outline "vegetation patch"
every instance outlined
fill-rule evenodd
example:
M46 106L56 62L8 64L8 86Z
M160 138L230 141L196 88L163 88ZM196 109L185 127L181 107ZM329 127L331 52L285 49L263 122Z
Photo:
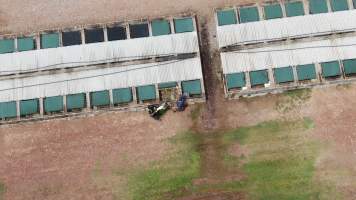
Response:
M311 96L311 92L312 90L308 88L304 89L302 89L290 90L283 93L286 96L288 96L292 98L297 98L306 100L310 98Z
M200 176L200 156L196 147L199 142L198 138L193 132L188 132L183 134L179 134L170 140L175 148L173 152L169 154L165 160L153 163L150 167L141 170L137 170L129 175L128 188L131 199L138 200L146 199L147 200L171 199L181 195L185 188L190 188L192 185L192 180Z
M197 104L195 105L194 106L194 107L191 111L190 115L192 120L195 121L198 119L201 113L203 108L203 104Z
M4 199L3 198L3 196L6 191L6 187L4 183L0 182L0 200Z
M303 119L295 121L272 121L259 124L255 126L241 128L222 134L223 151L226 151L221 161L225 164L227 173L226 178L232 175L229 169L232 166L239 168L246 174L246 178L242 180L229 180L228 178L224 181L216 184L204 185L198 186L193 189L195 193L202 193L214 191L229 192L242 192L248 195L248 199L320 199L321 192L330 199L335 199L337 195L334 191L327 195L325 195L323 184L315 184L314 178L315 166L315 162L320 150L320 144L310 137L308 130L314 127L313 121L307 117ZM248 150L248 155L236 157L228 152L229 147L237 143ZM244 158L244 162L240 161Z
M167 152L165 159L151 163L148 167L136 167L125 174L128 182L125 189L128 194L124 199L142 200L140 199L155 200L175 199L187 195L197 196L214 193L230 193L245 196L249 199L276 199L280 200L287 199L338 199L338 195L333 184L327 183L325 184L317 178L315 171L316 160L322 149L322 145L309 135L310 131L314 126L313 121L307 118L291 121L274 121L266 122L250 127L244 127L226 132L217 133L213 135L198 134L191 132L181 133L169 140L172 150Z
M276 103L276 110L282 113L286 113L296 108L298 108L304 104L304 103L310 99L311 95L311 89L299 89L297 90L293 90L284 92L281 97Z

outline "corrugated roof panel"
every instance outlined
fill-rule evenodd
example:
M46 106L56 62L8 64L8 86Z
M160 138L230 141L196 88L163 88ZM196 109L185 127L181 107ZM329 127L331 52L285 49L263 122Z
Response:
M201 63L199 57L188 59L174 62L170 61L158 63L151 63L126 66L119 66L108 68L95 69L82 71L76 71L68 73L45 74L32 77L27 77L3 80L0 80L0 102L6 102L14 100L29 99L40 97L64 95L95 91L109 90L115 88L124 88L143 85L149 85L168 82L201 79L202 75ZM41 84L37 86L21 88L25 86L37 84ZM7 89L17 87L18 89L7 90ZM77 79L73 81L66 81L70 79ZM50 84L44 84L50 82L57 82ZM104 77L103 74L109 74Z
M271 20L265 20L264 23L264 34L259 37L259 40L263 40L263 38L269 38L272 40L280 40L284 38L288 38L290 35L290 34L289 30L288 30L284 20L281 18L277 19ZM280 28L283 27L285 28Z
M254 71L276 66L291 66L304 65L314 63L328 62L338 60L352 59L356 58L356 46L350 45L356 43L356 37L352 36L353 37L345 37L333 39L327 39L316 41L308 41L277 45L267 47L250 49L231 52L225 52L221 53L221 57L224 74L236 73L246 71ZM338 46L340 47L333 47Z
M34 51L18 52L7 54L0 54L0 71L21 70L36 70L43 67L48 66L52 68L60 68L77 66L81 66L89 64L96 64L105 63L109 60L132 60L132 58L165 54L174 54L199 52L198 38L196 32L188 32L190 33L174 34L157 37L150 37L131 40L123 40L89 44L77 45L59 48L43 49Z
M331 33L345 32L353 30L356 30L356 9L342 12L323 13L315 15L308 15L292 17L288 17L271 20L265 20L261 21L225 26L217 26L217 33L220 48L232 45L251 43L256 43L274 40L280 40L286 38L296 38L301 37L323 35Z

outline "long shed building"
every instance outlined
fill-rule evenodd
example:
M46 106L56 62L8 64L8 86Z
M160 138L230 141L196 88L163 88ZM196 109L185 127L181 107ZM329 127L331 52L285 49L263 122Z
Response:
M226 97L237 94L253 94L260 92L271 91L271 89L295 88L343 79L348 79L356 73L356 24L354 19L356 18L355 1L341 0L336 1L332 0L294 0L296 1L269 2L231 8L225 8L216 10L217 34L222 64Z
M204 100L204 89L197 31L194 17L163 18L156 20L94 26L77 29L54 31L47 31L30 35L11 37L4 36L0 41L0 119L25 117L37 114L43 115L55 112L64 112L87 108L143 103L147 101L158 101L162 98L160 91L168 88L180 94L184 93L191 97L197 97Z

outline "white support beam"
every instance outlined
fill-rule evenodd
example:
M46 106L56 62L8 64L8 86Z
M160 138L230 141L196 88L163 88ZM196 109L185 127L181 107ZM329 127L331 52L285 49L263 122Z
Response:
M201 87L202 96L205 96L206 92L205 94L205 87L204 83L203 78L200 79Z
M131 38L130 33L130 27L128 23L124 25L126 26L125 27L127 39L130 39Z
M36 49L40 49L41 47L41 38L40 34L36 34L34 38L35 38L36 45Z
M86 92L86 96L85 94L86 98L86 109L89 110L90 110L91 106L90 96L90 92Z
M283 17L287 17L286 8L285 10L285 5L281 0L277 2L281 5L282 13Z
M333 12L332 9L331 2L328 0L326 0L327 5L328 9L328 12Z
M353 2L353 0L347 0L348 4L349 10L355 9Z
M108 37L107 28L106 26L103 27L104 37L104 41L107 42L108 41Z
M39 100L39 105L40 115L43 116L44 114L44 101L43 97L40 97Z
M160 101L159 88L157 82L155 85L156 99L156 101L159 102Z
M59 39L59 46L62 47L63 46L63 42L62 37L63 39L62 34L62 32L60 31L58 31Z
M63 97L63 107L64 113L67 113L67 98L65 94Z
M113 91L111 88L109 91L110 107L114 107L113 98Z
M309 1L307 0L303 0L302 3L303 3L304 11L305 15L310 15L309 5Z
M275 83L273 70L271 67L267 69L268 73L269 83L271 87L274 87L275 85Z
M343 63L340 59L338 62L339 62L339 68L341 75L341 76L344 80L346 77L344 72L344 68Z
M16 53L18 50L18 38L14 38L14 49Z
M249 72L243 72L245 73L245 77L246 87L247 89L251 89L252 86L251 85L250 75Z
M298 78L296 66L292 66L293 73L294 79L294 83L297 84L298 84Z
M20 120L20 114L21 116L20 109L20 102L18 99L16 102L16 109L17 115L17 119Z
M175 32L174 20L175 19L171 18L169 20L171 32L173 35Z
M138 102L137 94L136 87L131 87L133 100L133 104L137 104Z
M80 30L81 36L82 44L85 44L85 30L83 29Z
M264 12L263 5L259 3L257 4L256 4L259 14L260 21L264 20L264 14L265 16Z
M148 28L149 34L149 36L153 36L151 22L149 21L147 21Z
M325 81L322 75L322 71L321 64L319 63L315 63L315 67L317 78L320 82L324 82Z
M177 82L178 94L180 95L184 94L183 93L181 85L181 81L179 81Z

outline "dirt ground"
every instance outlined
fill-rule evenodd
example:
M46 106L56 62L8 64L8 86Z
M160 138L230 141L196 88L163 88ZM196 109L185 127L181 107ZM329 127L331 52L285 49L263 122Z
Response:
M170 147L161 141L189 128L193 125L190 116L191 109L183 113L168 113L160 123L148 117L146 113L109 113L96 116L32 123L4 126L0 128L0 164L0 180L4 182L7 188L6 199L112 199L111 191L104 187L97 187L91 177L98 163L108 170L115 166L122 166L144 164L157 159ZM221 129L225 129L256 124L262 121L302 116L309 116L315 121L314 136L325 141L329 141L332 147L318 159L318 176L323 177L323 173L332 174L336 177L338 189L346 194L348 199L355 199L356 161L356 134L355 130L356 98L356 85L316 89L312 90L310 99L299 104L294 104L288 112L282 112L275 107L286 95L273 95L248 99L219 102L221 110L217 111L219 116L225 115L217 121ZM235 199L229 194L222 194L221 199ZM214 197L218 198L218 194L211 194L207 199ZM282 103L289 104L289 100ZM339 174L340 170L346 172Z
M159 159L163 152L168 148L162 140L186 129L191 124L186 112L181 114L168 114L162 123L149 118L145 113L113 113L92 117L52 121L1 127L0 132L1 145L0 168L0 179L5 182L7 190L6 199L109 199L113 196L110 191L98 191L90 177L98 163L105 168L109 169L113 166L132 165L144 164L148 161Z
M275 95L230 101L224 100L221 81L219 80L220 62L217 51L215 22L213 8L242 4L253 1L229 0L182 0L177 3L167 0L150 0L143 2L139 0L123 1L109 0L27 0L2 0L0 4L0 34L26 33L49 29L65 28L88 24L105 23L113 21L123 21L144 18L151 18L168 15L170 16L186 12L193 12L197 14L202 43L202 55L210 59L203 59L204 74L207 90L207 105L198 124L194 125L198 130L215 129L226 129L252 125L268 120L310 116L315 122L314 136L327 141L334 147L318 159L318 176L322 177L325 173L334 175L339 182L336 186L347 195L347 199L355 199L356 161L356 89L355 85L332 87L313 90L309 101L291 102L282 95ZM99 162L106 172L113 166L123 166L144 164L159 159L169 146L161 141L193 126L188 110L183 113L168 113L162 122L157 122L148 117L146 113L109 113L84 118L63 119L44 122L29 123L0 127L0 181L6 185L5 199L112 199L112 191L104 187L98 187L92 179L92 174ZM212 194L202 199L236 199L229 194ZM278 109L278 104L291 104L287 110ZM339 173L340 170L349 173Z
M146 1L136 0L127 1L107 0L37 0L2 0L0 6L0 33L23 33L34 32L47 29L68 28L80 25L132 20L144 18L153 18L161 16L170 16L186 12L193 12L203 16L209 16L209 21L213 19L213 9L219 7L223 7L227 5L235 5L244 4L247 2L257 2L252 0L183 0L176 3L169 0L150 0Z

